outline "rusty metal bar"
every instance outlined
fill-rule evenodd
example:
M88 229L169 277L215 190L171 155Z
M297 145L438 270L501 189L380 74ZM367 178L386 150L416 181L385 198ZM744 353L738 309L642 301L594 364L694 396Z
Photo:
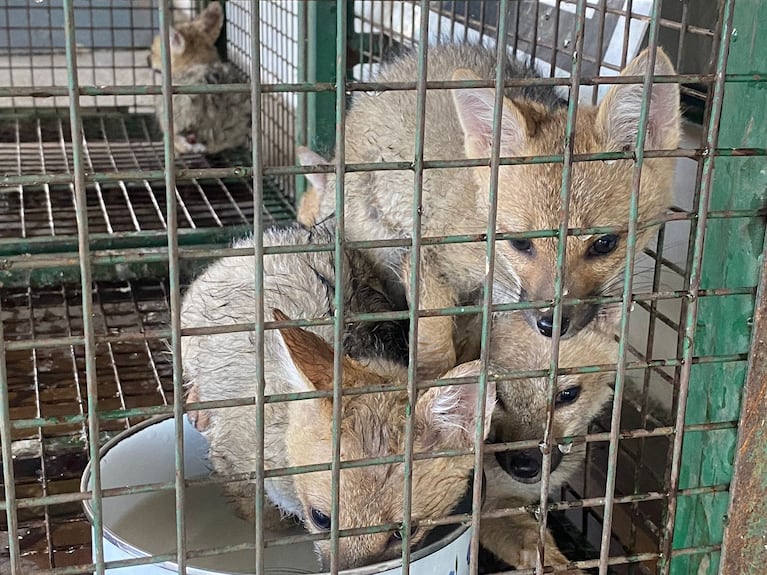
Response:
M649 54L647 68L643 82L643 93L636 142L634 147L636 155L632 181L627 239L626 263L624 273L623 300L621 304L618 357L610 426L611 439L609 443L607 473L605 489L606 496L604 509L600 548L599 575L607 575L613 514L613 502L617 472L618 434L621 420L623 395L625 383L625 366L627 358L627 346L629 335L631 300L634 272L640 185L645 154L644 149L648 126L649 113L653 83L652 78L657 55L659 22L662 0L658 0L652 3L648 44Z
M553 320L551 340L551 353L547 386L547 415L541 447L543 454L541 470L538 536L535 569L536 575L542 575L544 563L549 488L551 467L551 451L556 448L553 442L553 429L555 400L557 393L557 375L563 308L562 300L564 288L567 240L567 231L569 227L569 213L573 174L573 159L575 144L575 132L577 113L579 103L586 8L586 0L579 0L576 7L575 36L575 43L570 73L570 85L564 146L559 209L560 223L557 246L557 267L554 285Z

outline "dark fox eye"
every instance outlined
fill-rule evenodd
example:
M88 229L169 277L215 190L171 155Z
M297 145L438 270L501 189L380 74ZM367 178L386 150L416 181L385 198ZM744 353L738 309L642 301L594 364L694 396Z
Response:
M606 255L612 253L616 248L620 238L614 234L607 234L596 239L591 245L588 250L588 255L594 257Z
M397 531L392 533L390 538L392 542L402 541L402 536L401 531ZM418 529L418 525L414 523L411 525L410 536L411 538L417 533Z
M532 244L531 240L527 239L511 239L510 243L514 249L521 252L528 253L532 252Z
M558 406L568 405L571 404L577 400L580 394L581 390L581 386L575 386L563 390L558 393L555 400L555 405Z
M320 511L312 507L311 512L311 519L314 524L318 529L325 530L329 530L331 526L331 519L326 515Z

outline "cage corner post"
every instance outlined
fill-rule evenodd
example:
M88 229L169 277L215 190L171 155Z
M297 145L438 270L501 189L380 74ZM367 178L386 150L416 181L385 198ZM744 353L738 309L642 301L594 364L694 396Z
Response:
M302 44L299 49L299 79L312 84L323 83L332 83L336 81L337 10L339 2L346 2L348 15L353 14L353 0L338 0L322 2L299 2L299 22L303 32L299 40ZM308 92L299 99L299 116L296 123L296 140L297 144L306 146L327 158L332 158L335 145L336 117L335 104L335 92L331 90ZM305 189L305 180L302 176L297 180L296 204ZM353 22L351 16L347 22Z
M764 341L760 342L755 319L764 327L765 303L763 260L765 221L760 209L764 208L767 166L764 149L767 138L767 93L764 89L764 77L767 72L767 37L761 24L767 20L767 0L735 1L731 32L722 41L729 42L728 75L752 75L751 81L725 83L718 143L708 152L715 156L718 149L751 148L756 152L745 157L717 155L708 210L747 210L748 217L725 217L708 220L701 272L701 288L731 288L760 285L756 299L751 295L725 295L700 299L694 341L690 342L697 358L741 354L750 359L736 362L701 361L692 367L685 425L738 422L738 427L685 432L678 487L691 493L679 495L673 535L673 550L669 558L672 575L689 574L755 575L763 573L767 557L763 536L767 529L767 503L763 495L767 478L767 450L755 443L746 454L742 445L749 433L765 442L765 430L754 431L752 406L746 407L764 381L755 381L756 375L765 371ZM706 487L730 483L730 491L706 491ZM759 494L749 490L749 486L762 485ZM696 547L700 552L686 553Z

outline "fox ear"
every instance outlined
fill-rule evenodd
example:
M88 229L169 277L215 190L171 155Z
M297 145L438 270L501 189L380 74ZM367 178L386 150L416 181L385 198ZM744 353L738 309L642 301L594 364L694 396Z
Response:
M178 55L184 52L186 45L186 41L183 35L175 29L171 27L169 31L170 35L170 47L172 54Z
M454 89L453 97L458 117L465 136L465 151L468 158L478 158L491 156L493 132L493 116L495 97L495 90L490 88ZM518 107L509 98L503 98L503 105L501 131L501 148L504 155L518 155L528 135L524 118ZM460 69L455 71L452 80L479 80L479 76L468 70Z
M302 146L296 147L296 154L301 166L310 166L329 165L329 162L321 156L308 148ZM306 178L313 187L319 191L323 191L327 180L327 173L310 173L305 175Z
M324 339L309 331L299 328L279 328L280 335L286 351L282 358L284 366L291 375L293 390L297 392L317 390L324 391L332 391L334 375L334 349ZM356 362L345 356L343 360L343 378L351 380L359 377L360 366ZM273 309L273 318L277 321L285 321L291 319L279 309Z
M430 388L417 400L416 409L417 427L422 445L425 449L442 448L466 448L473 447L477 420L476 408L477 404L478 385L474 383ZM485 404L484 431L484 439L486 439L490 430L490 423L496 399L496 387L494 382L488 380ZM472 361L458 366L446 373L443 378L454 378L479 376L479 361Z
M223 12L221 4L217 1L213 1L200 14L195 20L194 23L198 30L205 35L207 39L211 44L215 43L219 36L223 23Z
M625 84L614 86L608 91L599 107L597 121L611 146L618 149L631 148L636 144L639 120L644 93L642 84ZM680 135L680 106L679 85L674 83L654 83L652 87L651 99L648 112L646 146L650 149L673 149L678 146ZM650 49L645 49L621 72L621 76L645 76L649 65ZM658 75L672 75L676 72L671 62L663 50L658 47L653 74Z

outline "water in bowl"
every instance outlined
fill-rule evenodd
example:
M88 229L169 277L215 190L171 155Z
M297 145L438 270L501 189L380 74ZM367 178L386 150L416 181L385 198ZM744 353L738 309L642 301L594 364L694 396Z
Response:
M255 539L254 525L235 516L216 484L187 487L185 499L187 550L202 550L243 543L253 543ZM176 552L175 491L165 490L138 496L124 496L135 500L115 523L109 527L114 534L142 551L153 555ZM267 548L265 554L265 569L274 575L282 574L289 575L315 573L320 569L311 541ZM255 573L255 550L243 550L220 555L189 559L190 566L227 573L248 574ZM265 537L293 535L306 533L301 526L290 524L284 530L266 532Z

